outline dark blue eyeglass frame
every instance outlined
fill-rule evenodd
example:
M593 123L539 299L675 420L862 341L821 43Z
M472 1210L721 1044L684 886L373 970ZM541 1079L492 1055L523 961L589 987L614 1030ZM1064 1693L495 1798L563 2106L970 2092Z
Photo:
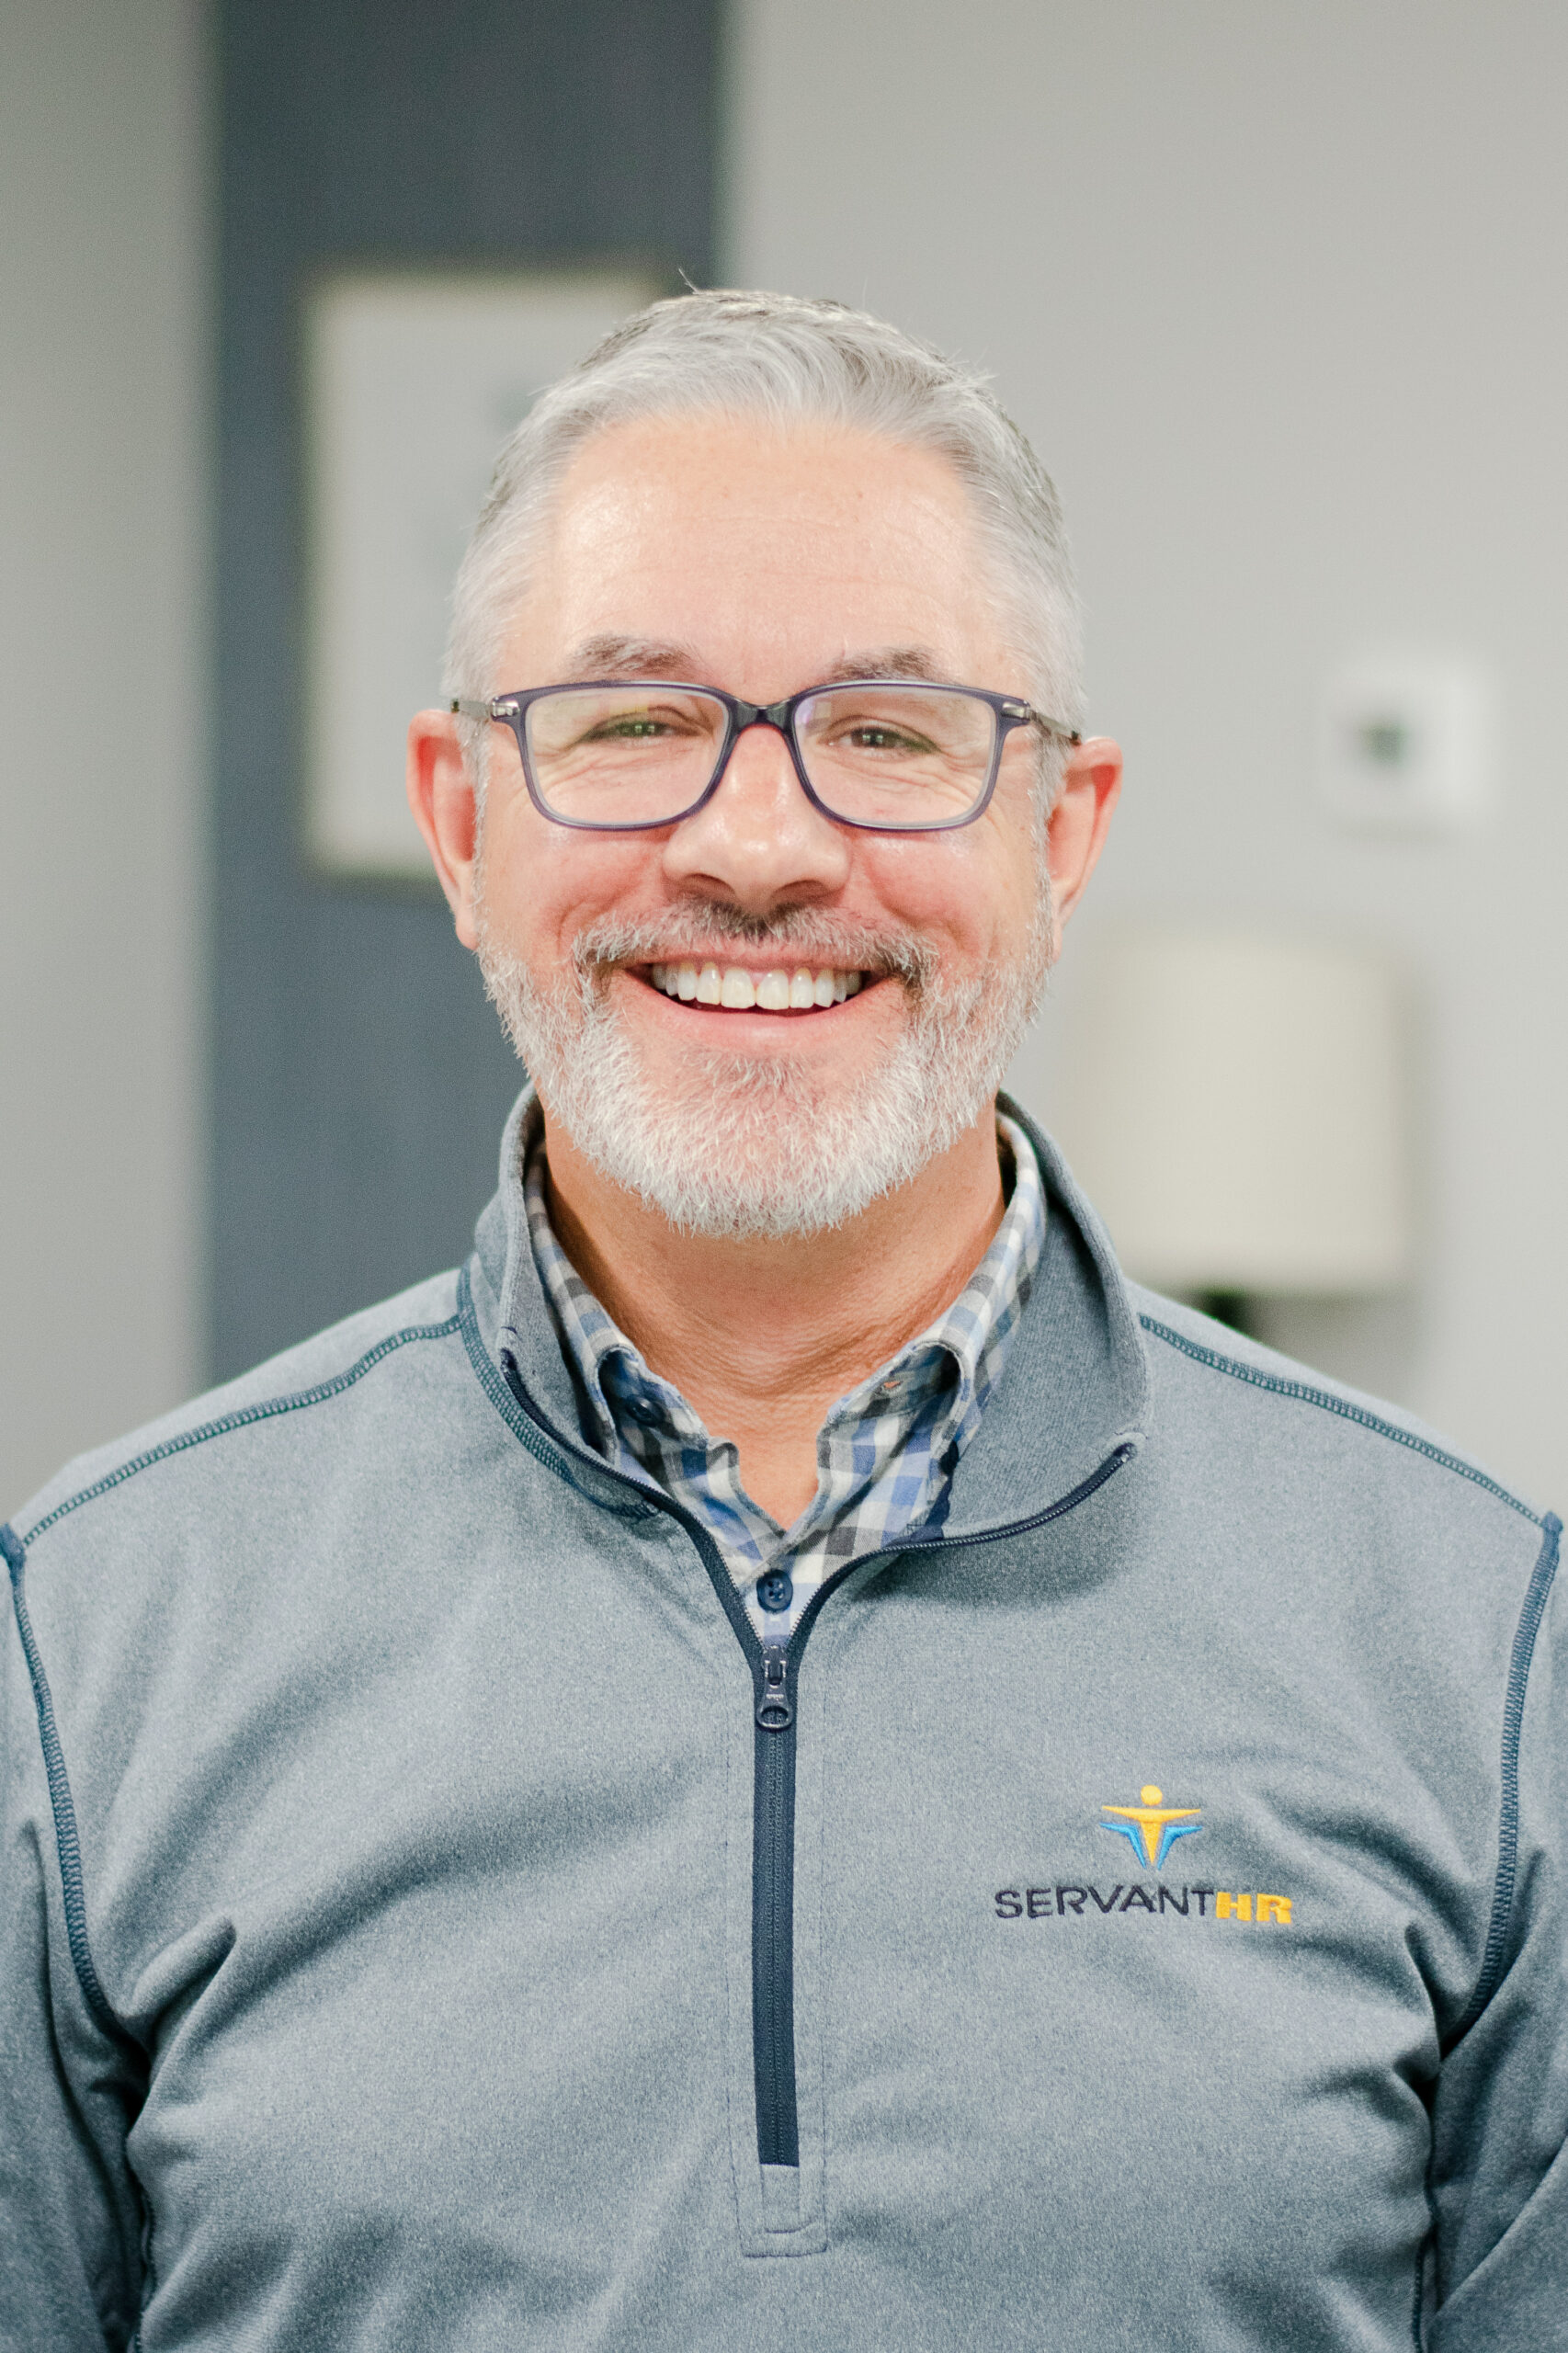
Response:
M1031 726L1073 746L1082 742L1081 733L1046 715L1015 696L923 680L887 678L835 680L812 687L770 706L756 706L714 688L671 680L584 679L504 694L488 701L452 699L450 713L506 725L516 739L527 789L534 806L548 821L572 829L619 833L658 830L682 822L703 808L718 790L741 733L758 724L774 727L786 740L799 783L812 806L832 822L853 829L889 833L929 833L959 829L976 821L984 812L994 792L1006 740L1014 731ZM795 716L801 707L825 693L885 686L960 695L988 705L995 718L991 767L976 801L964 814L930 823L876 824L844 816L823 801L809 779L798 739ZM527 744L527 719L531 706L543 699L598 687L699 694L724 708L727 726L712 776L700 794L681 811L658 819L608 823L564 816L545 802L533 774Z

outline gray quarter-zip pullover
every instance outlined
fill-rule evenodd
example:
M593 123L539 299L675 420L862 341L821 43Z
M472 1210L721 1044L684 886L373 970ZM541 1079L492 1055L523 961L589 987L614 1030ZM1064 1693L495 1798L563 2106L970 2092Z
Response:
M769 1664L704 1528L585 1449L529 1251L513 1130L472 1260L62 1473L3 1534L15 1602L0 1680L0 2344L10 2353L733 2353L973 2347L1160 2353L1539 2353L1568 2344L1568 1693L1555 1518L1542 1518L1421 1427L1125 1284L1095 1221L1046 1143L1047 1242L1006 1373L945 1494L946 1514L826 1583Z

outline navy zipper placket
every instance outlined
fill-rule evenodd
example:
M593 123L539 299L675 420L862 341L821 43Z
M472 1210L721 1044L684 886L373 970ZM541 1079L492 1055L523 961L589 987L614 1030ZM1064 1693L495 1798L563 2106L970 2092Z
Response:
M760 1642L710 1531L664 1490L640 1483L562 1438L529 1398L512 1353L503 1348L499 1358L507 1387L528 1417L560 1452L579 1455L598 1473L619 1479L647 1504L676 1520L690 1535L752 1668L754 1686L753 2023L758 2165L797 2169L800 2164L793 2000L793 1881L798 1677L804 1646L825 1601L851 1574L876 1560L915 1550L959 1549L1026 1534L1062 1518L1096 1492L1137 1450L1130 1442L1119 1443L1090 1476L1045 1509L1004 1526L964 1535L913 1529L881 1552L859 1555L818 1586L788 1643Z
M799 2146L793 1990L793 1884L796 1720L795 1699L802 1651L824 1603L852 1572L903 1552L963 1548L1028 1533L1064 1516L1096 1492L1136 1451L1124 1441L1079 1485L1041 1511L999 1528L960 1535L915 1529L881 1552L858 1556L818 1586L787 1644L759 1644L741 1603L739 1612L756 1652L756 1765L754 1827L753 2003L758 2164L798 2168ZM719 1559L710 1572L735 1598L733 1584Z

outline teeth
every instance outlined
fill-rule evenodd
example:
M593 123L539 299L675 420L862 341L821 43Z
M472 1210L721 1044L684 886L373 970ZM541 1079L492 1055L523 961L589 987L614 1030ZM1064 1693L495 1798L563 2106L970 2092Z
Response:
M771 1012L830 1007L860 992L864 982L859 971L828 968L770 969L760 975L745 968L687 960L677 962L654 962L647 968L652 985L675 999L733 1009L760 1008Z

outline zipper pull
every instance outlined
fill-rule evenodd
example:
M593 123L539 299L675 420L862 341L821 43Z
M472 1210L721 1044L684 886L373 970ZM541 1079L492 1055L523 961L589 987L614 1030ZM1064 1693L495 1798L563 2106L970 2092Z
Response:
M781 1644L764 1645L762 1653L764 1685L756 1711L756 1720L760 1727L770 1732L779 1732L791 1726L794 1712L786 1691L787 1666L786 1651Z

